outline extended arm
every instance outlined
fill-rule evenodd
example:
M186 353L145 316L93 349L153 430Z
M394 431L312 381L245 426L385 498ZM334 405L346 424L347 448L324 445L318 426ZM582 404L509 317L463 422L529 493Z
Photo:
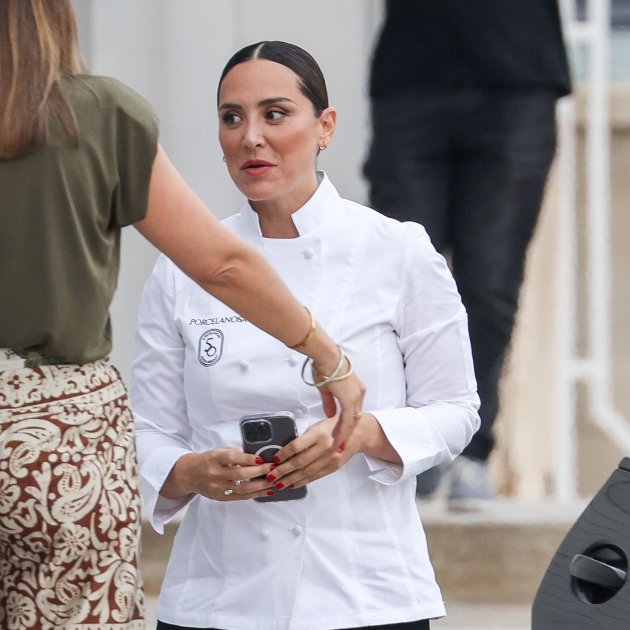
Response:
M310 324L306 311L293 296L271 267L256 250L223 226L187 185L170 162L160 146L152 170L148 212L146 218L135 225L142 234L202 287L257 326L288 345L293 345L303 340ZM333 395L341 405L340 421L335 440L336 447L346 442L356 423L354 414L361 409L365 388L355 375L343 381L332 383L321 390L325 411L329 417L336 413ZM311 357L320 373L330 374L337 364L339 356L337 346L319 325L308 342L298 350Z

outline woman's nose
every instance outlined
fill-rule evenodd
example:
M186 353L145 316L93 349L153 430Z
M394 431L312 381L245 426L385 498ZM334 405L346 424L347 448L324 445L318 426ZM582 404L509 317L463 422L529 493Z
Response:
M265 140L262 126L256 122L251 121L247 124L243 138L243 143L246 147L251 149L264 146Z

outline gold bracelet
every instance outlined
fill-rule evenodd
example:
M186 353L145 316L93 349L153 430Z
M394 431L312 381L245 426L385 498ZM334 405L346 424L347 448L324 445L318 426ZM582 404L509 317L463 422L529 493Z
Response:
M316 322L314 317L310 310L305 306L304 306L309 316L310 323L309 325L309 329L306 335L303 340L298 343L294 345L288 346L291 349L296 349L307 344L310 340L314 334L316 329Z
M310 386L319 387L323 386L331 378L336 378L339 374L344 364L345 354L341 345L338 344L337 347L339 351L339 357L338 364L330 374L318 383L313 380L312 382L307 381L305 375L305 370L310 361L311 365L311 369L313 370L313 360L309 357L307 357L303 364L301 372L301 376L304 383Z
M348 370L345 374L331 378L326 379L326 384L343 381L350 377L354 372L352 363L347 355L344 356L348 363Z
M310 386L320 388L333 382L338 382L347 379L353 372L353 367L351 362L345 353L341 345L339 343L337 346L340 354L338 363L334 370L329 375L324 377L323 380L317 382L313 380L312 382L306 380L304 372L310 361L312 366L312 359L307 357L302 367L301 375L304 383ZM347 359L349 368L345 374L339 375Z

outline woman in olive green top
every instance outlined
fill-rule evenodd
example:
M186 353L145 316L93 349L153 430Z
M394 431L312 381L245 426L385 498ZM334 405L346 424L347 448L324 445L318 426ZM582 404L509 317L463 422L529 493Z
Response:
M111 629L144 628L141 584L138 567L139 504L132 428L125 387L107 358L112 344L108 310L117 281L120 229L132 224L199 284L262 329L310 357L329 415L335 413L336 401L341 407L341 419L335 430L334 448L341 449L356 423L365 391L340 350L296 300L261 257L220 224L180 178L158 143L158 123L153 109L133 91L114 79L82 74L72 0L0 0L0 337L0 628L61 627ZM252 456L252 474L267 474L270 468Z

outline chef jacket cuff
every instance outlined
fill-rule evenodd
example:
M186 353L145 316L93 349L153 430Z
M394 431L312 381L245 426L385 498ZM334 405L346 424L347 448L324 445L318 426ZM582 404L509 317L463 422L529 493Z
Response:
M158 533L163 534L165 525L195 497L194 493L178 499L170 499L160 495L160 491L165 481L178 459L191 451L182 447L170 446L165 446L155 450L142 466L141 473L142 496L147 516L152 526Z
M370 471L370 477L371 479L384 485L393 485L402 479L404 472L404 466L393 462L389 462L382 459L376 458L368 455L364 455L367 464Z
M373 480L387 485L402 482L423 472L436 465L450 461L464 449L479 426L478 405L474 399L470 401L446 402L439 401L420 408L409 407L391 410L369 411L378 421L386 437L401 459L402 465L369 456L365 456Z

